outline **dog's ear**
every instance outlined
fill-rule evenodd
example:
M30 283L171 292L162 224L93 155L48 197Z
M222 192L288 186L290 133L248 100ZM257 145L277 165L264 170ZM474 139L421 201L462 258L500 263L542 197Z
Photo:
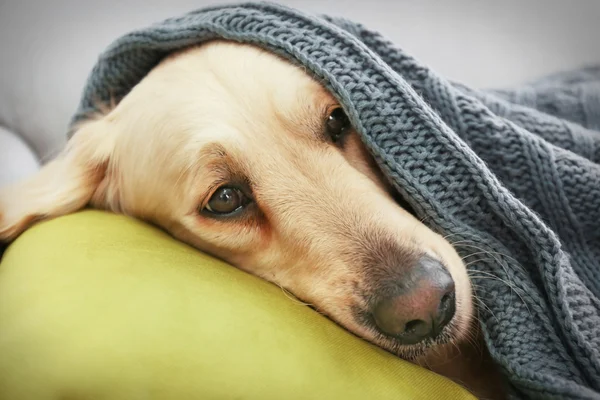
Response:
M81 124L58 157L44 166L33 176L26 180L0 189L0 241L9 241L15 238L32 224L37 221L67 214L85 207L104 178L109 159L114 147L114 138L108 123L101 119L97 119Z

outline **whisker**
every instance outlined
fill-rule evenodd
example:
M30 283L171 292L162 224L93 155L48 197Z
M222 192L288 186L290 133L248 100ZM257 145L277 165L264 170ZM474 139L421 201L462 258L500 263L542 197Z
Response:
M488 254L494 258L498 264L504 271L507 276L511 276L507 268L502 261L502 260L494 256L498 255L514 261L520 269L524 269L522 265L518 261L512 257L502 253L487 250L481 247L470 244L460 244L461 246L474 248L481 251L462 258L462 260L472 255L483 254L481 253ZM461 241L464 242L471 242L469 241ZM456 245L460 242L455 242Z
M280 287L280 288L286 297L287 297L295 303L299 305L305 306L316 307L312 304L303 302L296 297L292 294L286 289L282 286L278 284L276 285Z
M500 321L498 319L490 308L474 293L472 295L473 300L475 300L476 301L478 305L480 305L486 309L493 317L496 321ZM478 320L479 319L479 315L477 315ZM478 311L479 313L479 308Z
M488 254L494 258L497 262L499 266L503 269L508 279L510 279L510 274L507 268L502 261L494 255L498 255L514 261L520 269L524 269L522 265L514 258L508 255L504 254L500 252L489 251L481 247L471 244L459 244L460 243L469 242L471 241L462 240L464 241L456 241L453 245L457 244L461 246L474 248L481 251L467 256L462 258L462 260L471 256L482 254ZM504 283L518 296L527 309L530 315L532 315L527 303L519 292L518 288L513 282L504 280L492 274L491 275ZM482 260L476 260L466 264L466 266L470 265L473 263Z
M453 246L457 244L460 246L467 247L471 247L491 255L499 255L513 261L522 269L524 269L523 267L518 260L513 257L506 254L500 252L487 250L481 247L471 244L463 244L464 242L473 243L473 242L466 240L462 240L464 241L458 241L450 244Z
M481 258L463 264L467 267L476 263L478 263L484 261L491 260L488 258ZM468 270L467 272L469 272Z
M446 235L443 236L443 239L449 239L447 238L454 236L462 234L460 232L456 232L454 233L450 233ZM465 240L459 240L459 241L452 243L453 242L449 242L452 246L455 243L469 242L471 241Z
M481 355L483 354L482 341L477 339L476 335L477 334L473 332L473 333L469 332L466 336L466 340L469 344L471 348L475 349Z
M488 254L492 255L493 259L502 267L509 280L507 281L503 280L497 276L491 273L483 271L477 271L472 269L472 268L467 270L467 274L471 277L473 272L480 272L489 274L493 277L497 278L506 284L507 286L516 291L516 287L514 283L510 281L510 276L507 271L502 264L503 263L491 254L487 252L474 253L477 254ZM475 263L486 260L485 258L481 258L472 261L465 264L465 268Z
M487 251L479 251L481 252L477 252L471 253L463 257L461 257L461 260L464 260L471 257L482 254L488 254L493 255L493 254ZM496 260L495 257L494 260Z
M524 298L519 292L521 290L514 285L507 281L491 273L484 271L469 271L468 274L471 279L479 279L486 280L484 279L496 280L505 284L513 292L518 296L522 303L526 308L529 314L531 315L531 311L529 308L527 303ZM482 274L485 276L479 276L473 275L469 272ZM512 305L512 298L511 300L511 307ZM523 293L526 294L524 290Z

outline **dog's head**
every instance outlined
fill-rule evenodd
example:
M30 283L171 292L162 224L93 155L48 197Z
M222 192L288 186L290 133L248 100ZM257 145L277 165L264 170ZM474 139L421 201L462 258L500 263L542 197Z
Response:
M419 355L433 345L463 338L472 315L471 292L465 267L450 244L393 201L392 192L334 97L301 69L269 53L247 45L216 41L170 56L150 72L115 108L80 125L63 153L28 181L0 192L0 240L11 240L36 220L67 214L88 205L130 215L158 224L179 239L287 289L352 332L407 359Z

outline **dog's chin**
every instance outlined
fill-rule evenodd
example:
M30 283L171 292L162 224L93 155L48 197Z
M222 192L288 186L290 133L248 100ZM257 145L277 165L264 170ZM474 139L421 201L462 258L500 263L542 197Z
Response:
M457 334L456 325L453 320L434 338L427 338L417 343L408 345L403 343L400 339L394 337L388 336L376 331L373 336L369 341L381 348L405 360L414 362L420 358L426 357L430 352L434 352L444 345L458 342L460 335Z

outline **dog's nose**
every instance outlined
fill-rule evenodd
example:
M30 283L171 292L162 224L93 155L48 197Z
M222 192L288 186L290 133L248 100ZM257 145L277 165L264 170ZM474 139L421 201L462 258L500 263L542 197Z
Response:
M455 311L455 294L454 281L443 265L438 261L428 256L421 258L410 272L396 295L383 299L376 304L373 310L373 316L378 327L385 334L396 337L403 344L415 344L427 338L435 338L446 324L453 318Z

